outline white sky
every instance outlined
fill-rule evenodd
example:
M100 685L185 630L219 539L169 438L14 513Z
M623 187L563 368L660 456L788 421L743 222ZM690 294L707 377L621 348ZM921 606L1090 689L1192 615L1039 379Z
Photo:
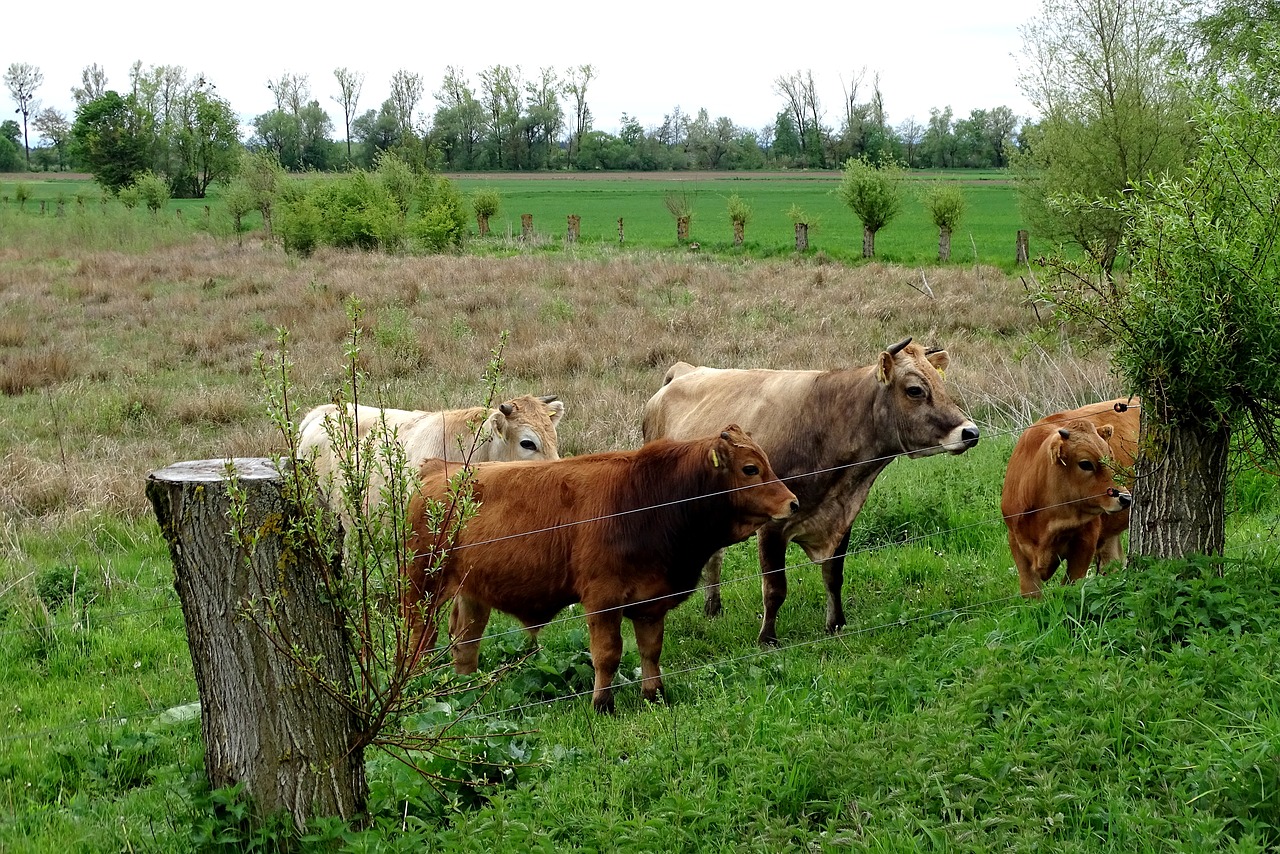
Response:
M925 123L930 109L951 106L957 119L977 108L1008 106L1020 117L1034 113L1018 86L1019 26L1038 11L1038 4L1007 0L972 3L944 0L877 3L822 0L789 3L619 2L567 3L505 0L407 4L396 10L352 4L224 1L201 7L148 0L117 5L92 0L64 0L47 37L10 38L0 45L0 69L21 61L38 66L45 77L36 97L74 117L71 89L85 66L97 62L107 71L109 88L126 89L131 63L181 65L192 75L202 71L247 123L275 106L265 82L287 72L308 74L313 95L334 119L335 137L343 135L334 69L343 65L366 76L357 112L380 107L399 68L421 74L425 92L417 114L431 116L446 65L462 68L478 95L480 70L496 65L520 66L526 81L547 65L560 70L588 63L596 69L586 97L597 129L616 132L623 112L654 128L677 105L690 116L705 107L713 120L726 115L737 125L755 129L771 124L784 103L773 83L780 75L812 70L825 111L825 124L839 126L845 89L865 66L859 101L869 100L872 77L878 72L889 121L894 126L910 116Z

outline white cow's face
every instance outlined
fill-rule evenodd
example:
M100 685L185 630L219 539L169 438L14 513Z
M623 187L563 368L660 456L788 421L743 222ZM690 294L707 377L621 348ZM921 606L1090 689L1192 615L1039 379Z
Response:
M491 449L489 460L559 460L557 425L564 412L564 402L554 398L540 398L527 395L504 402L492 413L488 421Z

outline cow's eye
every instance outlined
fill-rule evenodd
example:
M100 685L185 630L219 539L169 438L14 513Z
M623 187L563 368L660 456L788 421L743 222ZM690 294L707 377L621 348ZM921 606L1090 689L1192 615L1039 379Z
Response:
M1095 470L1095 465L1091 461L1087 460L1081 460L1078 464L1081 469L1087 472L1091 472Z
M537 451L537 446L535 442L529 439L525 439L520 442L520 446L524 449L530 451Z
M742 470L744 475L753 476L758 475L760 471L759 467L753 464L746 464Z
M917 400L926 396L925 390L919 386L911 386L905 390L908 396Z

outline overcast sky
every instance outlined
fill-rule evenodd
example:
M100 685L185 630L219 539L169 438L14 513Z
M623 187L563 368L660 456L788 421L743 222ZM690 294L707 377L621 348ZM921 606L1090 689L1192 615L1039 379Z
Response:
M73 117L71 91L84 67L96 62L107 71L109 88L126 89L131 63L179 65L209 78L246 124L275 105L265 84L287 72L309 75L312 96L328 111L340 138L342 117L333 70L343 65L366 76L357 112L378 108L389 93L389 79L400 68L422 75L425 93L418 112L430 117L446 66L461 67L478 94L480 70L499 64L520 67L526 80L545 67L595 66L587 100L597 129L616 132L623 112L654 128L677 106L692 116L704 107L712 119L727 115L736 125L755 129L771 124L784 103L773 83L780 75L812 70L829 126L839 126L845 89L865 67L859 100L867 100L877 73L891 125L912 117L924 123L931 109L950 106L958 119L976 108L1009 107L1020 117L1034 113L1018 86L1019 26L1038 10L1038 4L1012 0L965 3L947 0L875 3L823 0L787 3L623 2L600 0L587 3L535 2L423 3L391 10L390 4L253 2L230 0L202 7L149 0L116 5L92 0L66 0L57 6L58 26L26 28L27 37L6 39L0 50L0 67L23 61L40 67L45 80L36 97Z

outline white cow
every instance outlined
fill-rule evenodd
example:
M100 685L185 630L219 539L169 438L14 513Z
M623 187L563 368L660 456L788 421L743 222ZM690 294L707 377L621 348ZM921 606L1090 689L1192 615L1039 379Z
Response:
M335 445L333 438L354 425L358 452L384 462L386 454L377 451L387 441L395 441L404 449L407 479L416 486L420 466L426 459L438 458L456 462L467 461L558 460L557 426L564 412L564 404L555 396L520 396L487 411L482 407L432 412L348 405L345 419L335 404L316 406L303 417L299 430L298 457L313 460L320 482L334 508L342 507L343 475L337 460L351 456L352 439L349 435ZM363 502L366 512L378 505L386 480L385 463L372 469ZM340 455L338 448L348 449Z

